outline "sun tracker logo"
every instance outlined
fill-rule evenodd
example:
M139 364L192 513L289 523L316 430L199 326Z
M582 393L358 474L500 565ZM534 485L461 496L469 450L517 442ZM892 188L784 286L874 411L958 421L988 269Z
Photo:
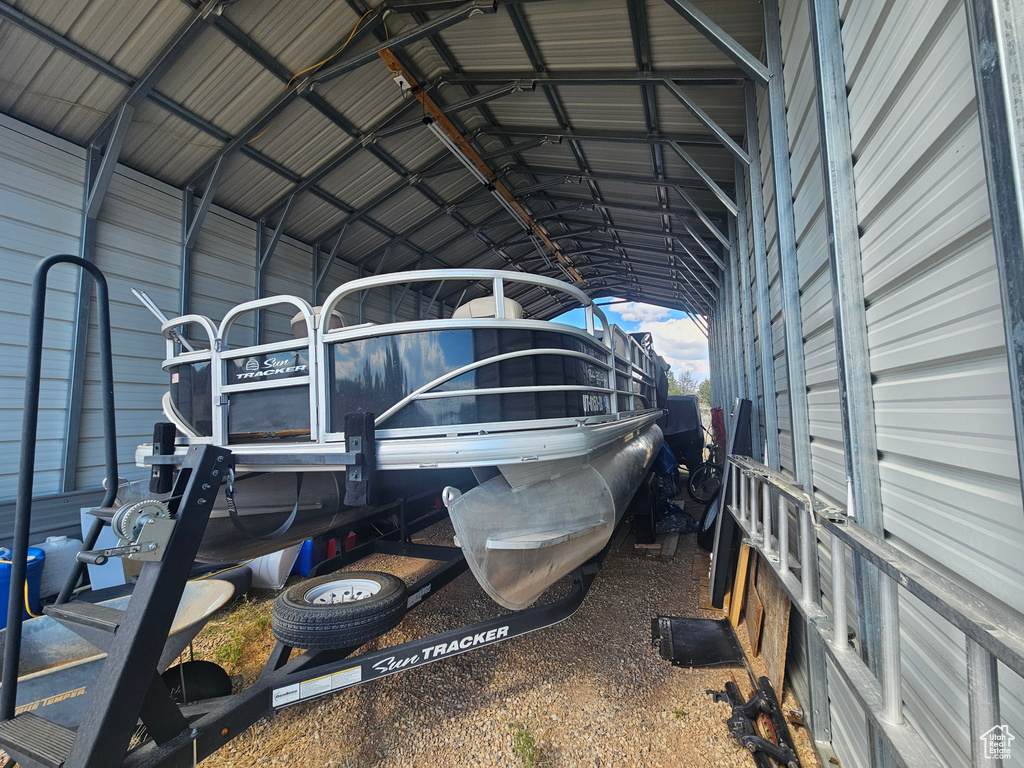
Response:
M260 370L260 366L258 361L254 358L250 358L245 365L245 370L250 371L256 371Z
M1011 751L1011 743L1015 738L1011 733L1008 725L1004 724L993 727L980 736L984 746L984 758L994 760L1009 760Z

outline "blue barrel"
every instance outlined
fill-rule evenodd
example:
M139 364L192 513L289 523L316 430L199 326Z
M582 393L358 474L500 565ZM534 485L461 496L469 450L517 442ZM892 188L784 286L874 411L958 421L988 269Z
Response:
M29 547L26 572L28 585L28 603L33 613L40 614L40 584L44 566L45 554L44 550L36 547ZM3 601L3 607L0 611L0 628L5 628L7 619L7 597L9 593L11 573L11 550L7 548L0 548L0 595ZM27 611L23 618L29 618Z

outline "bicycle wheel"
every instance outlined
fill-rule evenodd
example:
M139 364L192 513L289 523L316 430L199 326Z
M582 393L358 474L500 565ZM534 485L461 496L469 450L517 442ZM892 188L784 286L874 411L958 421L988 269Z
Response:
M691 499L702 504L706 504L713 500L721 486L722 479L721 468L717 465L707 462L698 466L690 475L688 486L688 493Z

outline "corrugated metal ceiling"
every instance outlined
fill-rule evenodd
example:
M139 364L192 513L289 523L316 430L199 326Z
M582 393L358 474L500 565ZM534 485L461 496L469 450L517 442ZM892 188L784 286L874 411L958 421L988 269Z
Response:
M138 108L120 156L124 163L179 187L196 183L201 191L212 162L233 137L245 136L216 189L215 202L250 218L267 214L272 228L295 185L322 170L330 171L299 195L283 229L304 242L332 245L341 224L354 217L341 249L347 260L376 262L390 239L401 238L385 270L432 255L451 265L495 266L523 260L522 269L559 274L540 259L534 247L491 197L419 122L425 110L404 100L392 74L378 58L305 91L273 118L264 116L289 90L292 77L335 54L328 67L373 49L457 8L454 2L394 2L382 25L372 27L378 2L315 0L297 4L265 0L225 1L208 17L205 27L158 80L153 95ZM569 254L601 248L602 259L586 253L573 257L579 267L589 264L587 290L595 294L626 290L596 277L612 268L656 264L664 271L681 247L670 236L678 232L695 256L682 255L702 279L716 267L673 216L658 210L689 211L672 187L655 185L658 178L681 184L712 218L723 222L723 208L694 171L667 144L650 144L651 135L683 140L688 153L728 192L733 186L733 158L686 107L658 82L643 85L637 71L671 72L683 91L737 141L744 125L740 74L725 55L662 0L549 0L512 3L501 1L495 13L478 14L404 47L391 43L402 62L444 109L524 77L539 85L447 113ZM88 144L137 79L145 75L200 8L198 0L71 0L0 0L0 110L79 144ZM702 1L697 4L735 40L755 53L761 49L762 19L757 0ZM666 302L676 282L668 272L645 297L643 280L630 289L630 297ZM734 84L691 84L683 79L688 72L734 77ZM369 25L340 53L358 22ZM701 224L696 225L707 241L719 246ZM609 82L608 72L633 82ZM585 240L565 236L582 229Z

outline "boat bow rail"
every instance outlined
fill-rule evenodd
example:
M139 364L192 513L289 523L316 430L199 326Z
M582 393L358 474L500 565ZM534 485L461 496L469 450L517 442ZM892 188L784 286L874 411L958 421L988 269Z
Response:
M230 310L219 325L200 315L184 315L161 325L168 349L163 366L171 375L171 389L163 401L166 415L191 442L233 447L241 465L251 464L267 470L295 467L336 471L346 463L328 460L346 439L343 424L345 413L375 411L380 468L404 469L487 465L509 456L509 447L520 461L551 459L598 449L604 429L587 436L564 429L638 419L646 422L656 413L655 390L660 365L652 351L608 321L603 312L580 289L549 277L493 270L423 270L354 279L332 291L320 309L295 296L277 296L243 303ZM445 318L346 325L342 310L347 301L360 308L367 291L398 285L447 281L490 283L494 317ZM586 328L507 316L506 286L512 282L564 293L585 307ZM243 316L283 306L297 312L293 324L305 327L305 337L234 347L227 341ZM180 344L182 327L199 328L207 348L190 351ZM154 457L143 445L137 455L138 464L177 463L181 457ZM430 443L429 461L424 460L424 440ZM551 437L538 442L538 429ZM506 440L483 439L503 434ZM553 438L552 430L569 433Z

